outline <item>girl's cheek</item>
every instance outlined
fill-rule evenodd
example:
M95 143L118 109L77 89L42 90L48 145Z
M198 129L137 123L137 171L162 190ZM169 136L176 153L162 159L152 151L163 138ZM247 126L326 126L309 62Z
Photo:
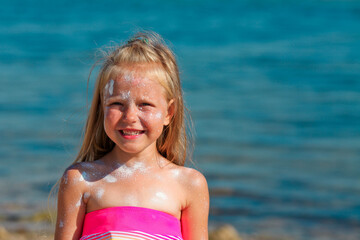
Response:
M121 115L121 112L117 109L110 107L105 107L104 112L104 117L107 118L115 118Z
M161 112L142 112L141 111L140 116L143 120L144 121L148 123L154 123L161 122L162 118L162 116L163 116Z
M163 130L163 114L160 112L152 112L148 113L142 113L142 115L141 117L143 122L145 122L145 124L152 127L153 131L157 132L159 135Z
M163 116L164 115L160 112L158 112L154 114L154 118L158 120L162 120Z
M106 107L104 110L104 125L107 124L108 124L112 125L117 123L121 117L122 113L117 109L112 108L110 107Z

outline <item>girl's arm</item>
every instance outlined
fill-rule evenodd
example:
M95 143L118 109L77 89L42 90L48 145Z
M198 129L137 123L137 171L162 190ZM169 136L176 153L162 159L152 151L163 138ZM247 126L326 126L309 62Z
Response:
M58 195L58 199L57 220L55 232L55 240L77 240L81 237L82 231L82 227L86 209L83 199L84 193L86 189L86 185L84 180L79 170L77 169L67 169L61 179Z
M185 240L208 240L208 225L209 203L209 195L207 183L205 177L201 173L197 171L192 169L187 177L188 180L186 185L186 189L187 201L185 209L182 210L181 221L181 226L183 238Z

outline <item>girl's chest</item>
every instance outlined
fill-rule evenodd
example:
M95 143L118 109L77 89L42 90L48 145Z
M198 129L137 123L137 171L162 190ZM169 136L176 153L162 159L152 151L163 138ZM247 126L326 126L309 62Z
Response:
M129 179L123 179L114 177L112 178L105 178L93 184L89 190L89 198L87 202L87 212L88 212L109 207L122 206L135 206L148 208L166 212L180 219L181 213L181 209L183 208L185 201L185 197L183 187L178 182L173 179L168 179L158 176L145 176L139 175Z

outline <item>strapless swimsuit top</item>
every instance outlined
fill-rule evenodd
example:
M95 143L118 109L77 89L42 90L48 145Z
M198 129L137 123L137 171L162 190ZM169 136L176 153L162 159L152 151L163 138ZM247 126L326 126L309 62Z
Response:
M181 227L180 221L175 217L167 213L160 211L148 208L128 206L122 206L118 207L111 207L102 209L87 213L85 216L81 240L99 240L97 239L115 240L119 239L124 240L154 240L152 239L160 240L165 239L178 240L182 240Z

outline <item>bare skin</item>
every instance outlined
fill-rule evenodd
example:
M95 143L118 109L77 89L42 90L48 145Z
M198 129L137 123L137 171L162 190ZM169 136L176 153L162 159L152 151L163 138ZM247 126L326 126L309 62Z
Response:
M199 172L193 169L176 165L161 156L156 149L156 139L161 133L163 126L168 124L173 114L172 101L167 101L163 95L159 93L161 85L151 80L151 76L145 76L139 75L116 79L107 87L104 102L104 125L107 134L116 144L113 150L98 161L75 164L66 170L61 180L58 198L58 214L55 235L55 240L80 239L83 221L86 213L105 208L119 206L132 206L143 207L161 211L168 213L180 220L184 240L203 240L208 239L208 226L209 194L205 177ZM135 139L129 139L121 130L142 130Z

